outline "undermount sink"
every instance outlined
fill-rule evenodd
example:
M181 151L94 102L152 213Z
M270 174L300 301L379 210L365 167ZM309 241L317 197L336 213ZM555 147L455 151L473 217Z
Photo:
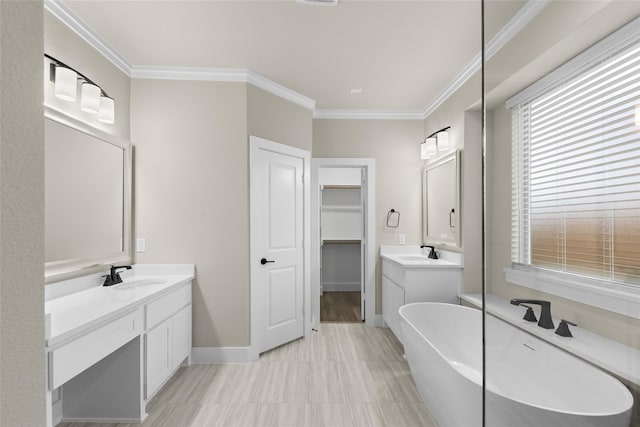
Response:
M156 279L138 279L136 280L132 280L126 281L120 284L113 286L113 289L118 290L131 290L137 288L151 285L155 285L164 284L165 282L164 280Z

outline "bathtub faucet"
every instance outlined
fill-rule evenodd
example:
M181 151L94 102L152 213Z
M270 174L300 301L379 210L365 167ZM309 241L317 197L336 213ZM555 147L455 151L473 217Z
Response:
M548 301L539 300L521 299L513 299L509 302L513 305L518 306L522 304L536 304L541 306L541 311L540 318L538 322L538 326L547 329L552 329L555 327L552 319L550 307L551 303Z

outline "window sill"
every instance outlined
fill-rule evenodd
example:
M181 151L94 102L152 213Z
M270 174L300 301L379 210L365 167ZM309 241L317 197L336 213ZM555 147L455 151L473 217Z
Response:
M634 318L640 319L640 288L635 289L631 286L626 286L621 284L581 277L576 275L560 273L537 268L515 264L510 268L505 268L507 282L561 297Z

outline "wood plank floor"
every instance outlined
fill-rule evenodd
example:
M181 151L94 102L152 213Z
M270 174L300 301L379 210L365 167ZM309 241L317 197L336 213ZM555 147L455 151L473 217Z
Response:
M336 427L367 426L407 426L436 427L435 423L420 399L406 362L403 358L401 346L388 329L368 327L358 323L322 323L318 332L306 339L301 339L263 354L257 362L247 364L195 365L181 369L147 406L148 418L141 424L116 424L116 426L192 427L217 426L332 426ZM62 423L61 427L106 427L114 424Z
M321 322L361 322L361 294L359 291L355 292L324 292L320 299L320 316Z

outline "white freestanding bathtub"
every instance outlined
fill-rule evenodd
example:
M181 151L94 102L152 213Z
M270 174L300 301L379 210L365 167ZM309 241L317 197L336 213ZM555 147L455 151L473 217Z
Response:
M492 316L487 315L486 338L487 380L486 427L539 426L548 427L629 427L633 398L627 388L618 380L595 367L551 345ZM400 307L401 325L405 351L412 374L423 400L440 427L473 427L482 425L482 311L445 303L415 303Z

